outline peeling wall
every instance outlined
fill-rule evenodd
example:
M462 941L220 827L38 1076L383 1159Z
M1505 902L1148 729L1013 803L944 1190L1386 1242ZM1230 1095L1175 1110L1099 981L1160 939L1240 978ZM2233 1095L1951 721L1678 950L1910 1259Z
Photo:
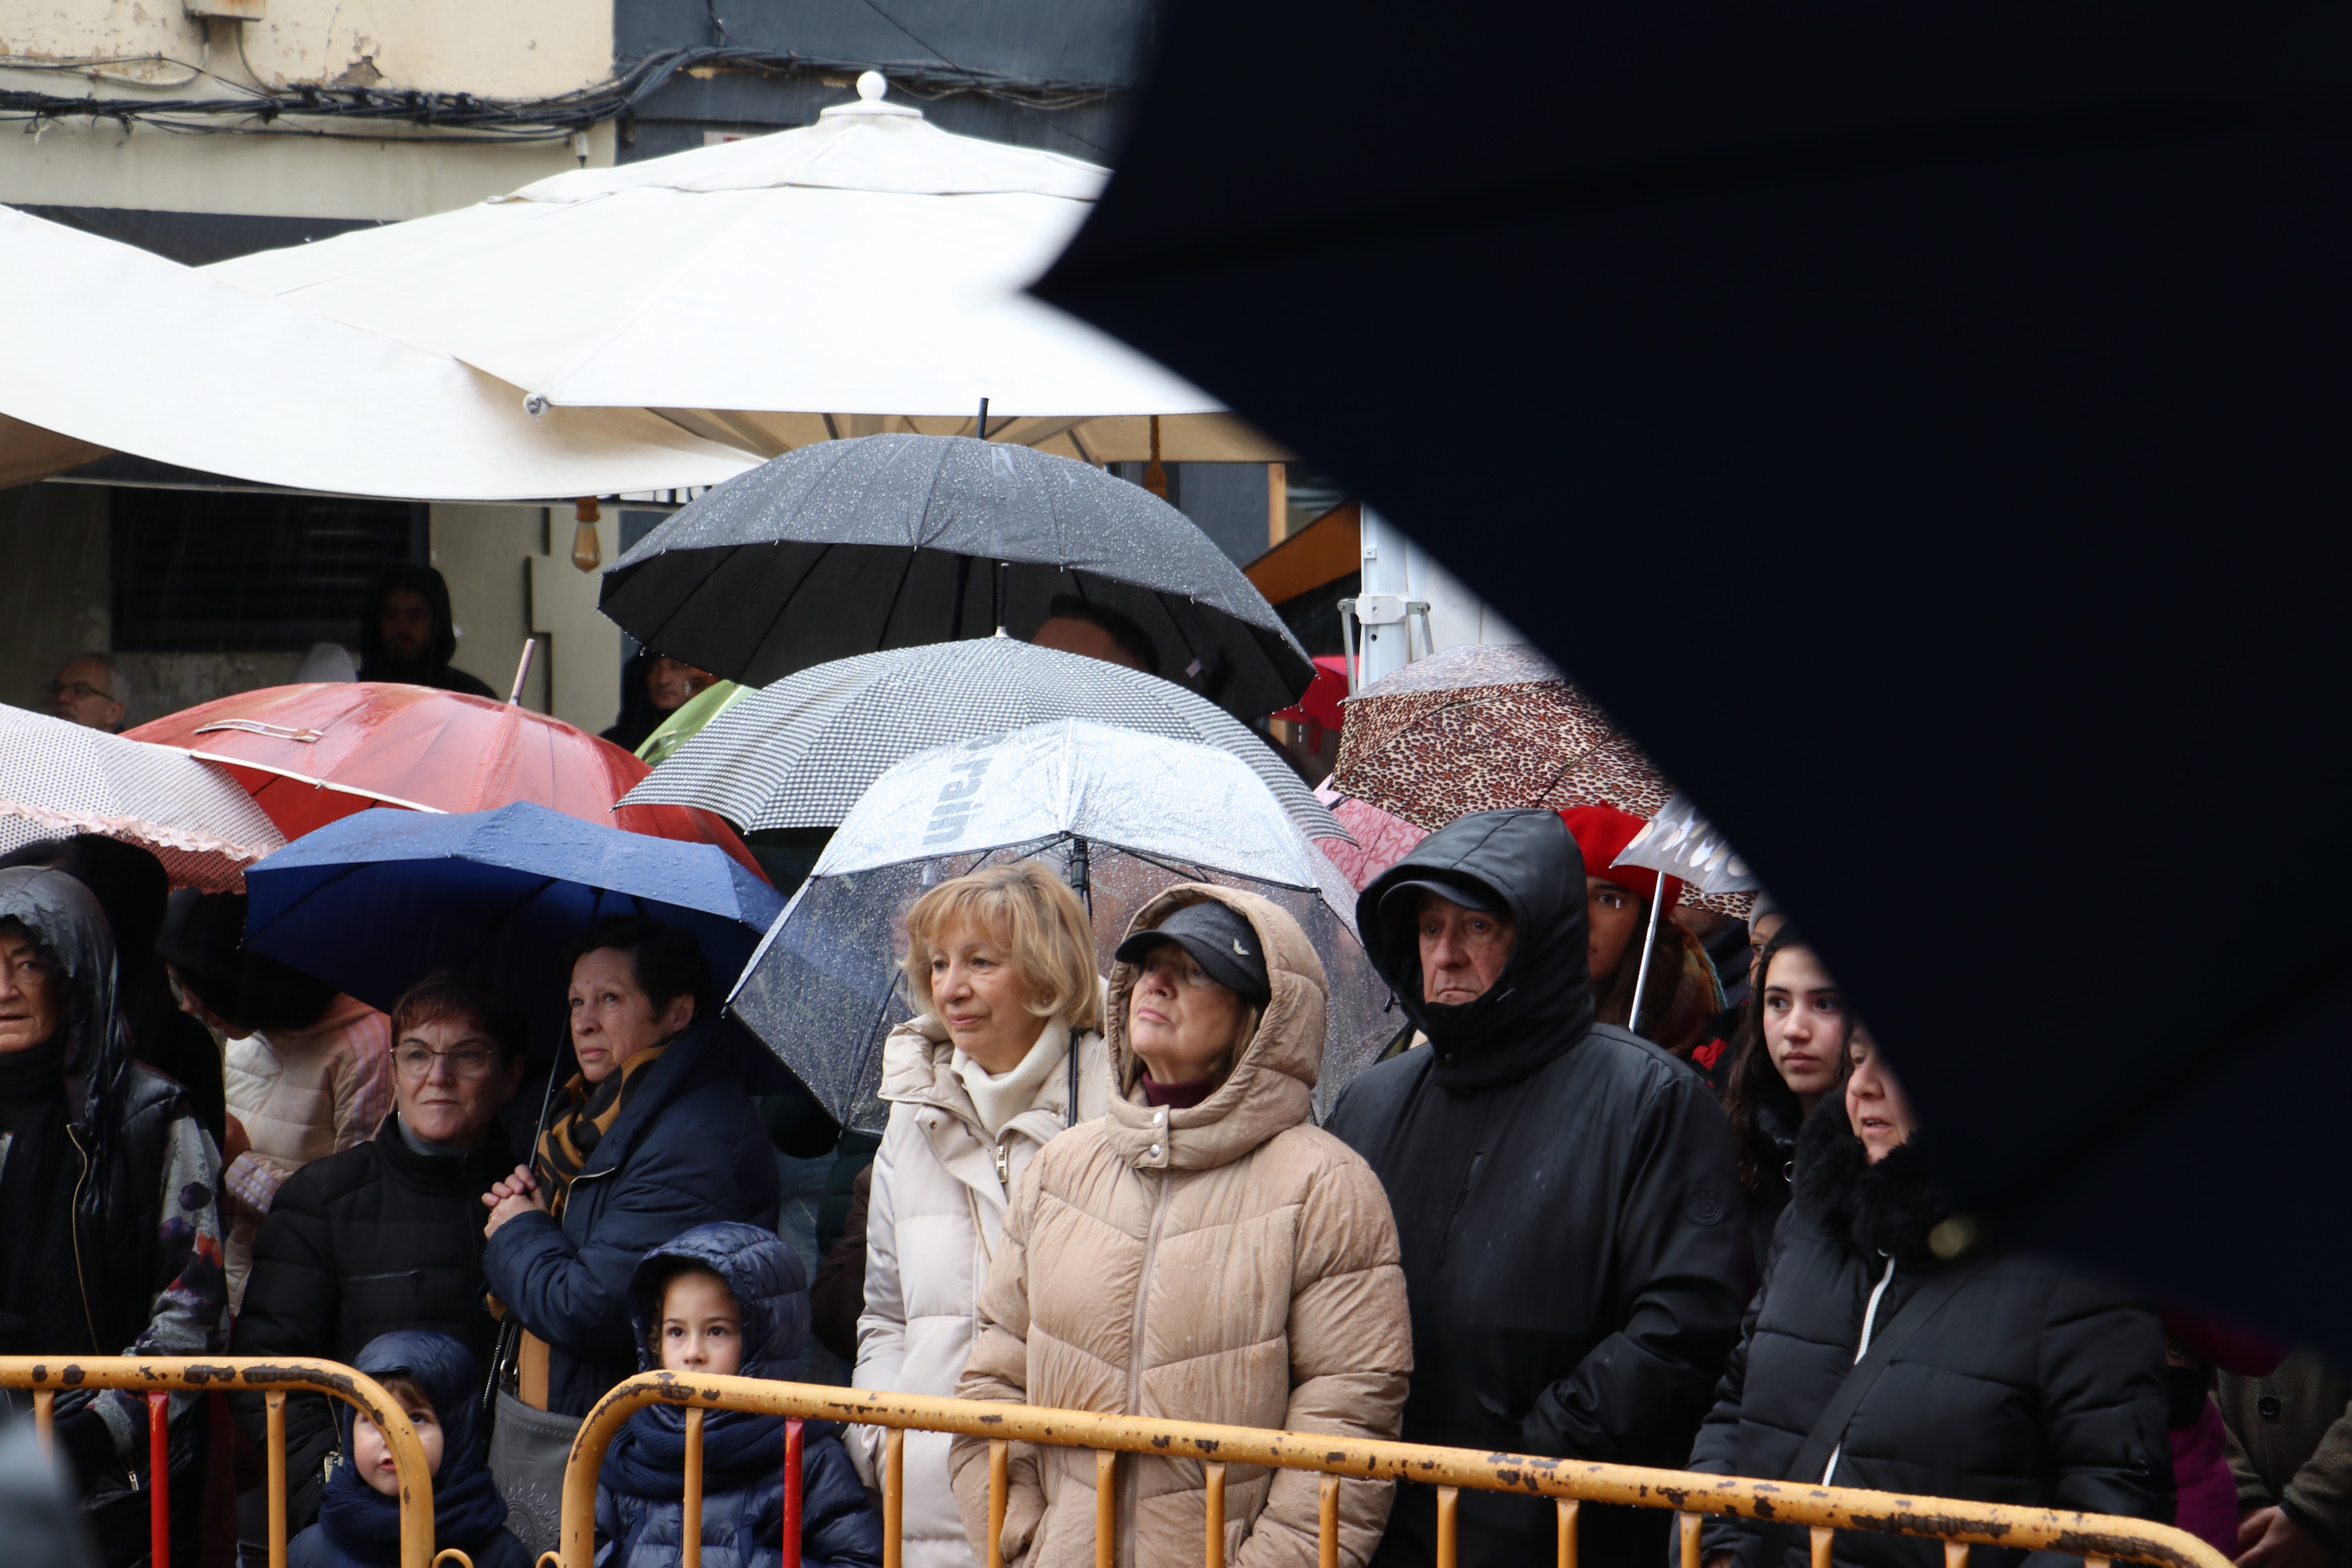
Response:
M259 0L264 15L247 22L187 16L179 0L0 0L0 87L67 97L240 99L254 90L331 83L526 100L568 93L609 77L614 49L611 5L587 0L505 0L470 6L453 0ZM74 119L8 129L29 133L0 135L0 203L276 216L401 219L454 209L580 165L568 142L459 141L380 123L336 125L325 137L283 131L190 135L142 124ZM608 124L590 132L588 163L612 163L614 132Z
M209 22L185 15L178 0L0 0L0 56L47 60L107 59L123 62L102 68L120 81L187 87L192 92L247 81L268 87L333 82L504 97L537 97L572 90L604 78L612 67L613 34L610 5L571 0L501 0L488 5L454 0L266 0L262 17L249 22ZM198 71L218 79L206 85Z

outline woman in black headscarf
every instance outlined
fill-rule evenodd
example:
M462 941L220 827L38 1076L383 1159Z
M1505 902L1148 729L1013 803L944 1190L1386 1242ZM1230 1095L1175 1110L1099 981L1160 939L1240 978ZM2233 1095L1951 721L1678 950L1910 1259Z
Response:
M0 1349L17 1354L179 1356L218 1353L225 1341L226 1283L217 1203L219 1156L180 1085L135 1061L117 999L115 943L100 906L79 879L53 868L0 868ZM56 1444L72 1461L102 1553L109 1563L133 1563L148 1552L148 1489L136 1472L144 1468L145 1402L133 1392L67 1390L57 1399ZM173 1554L193 1563L202 1489L194 1484L203 1450L201 1406L193 1394L172 1397Z
M119 1004L130 1030L134 1058L185 1087L204 1127L218 1146L224 1137L226 1114L221 1048L207 1029L178 1006L156 944L163 930L169 897L169 879L161 860L141 847L98 835L85 834L33 844L0 858L0 867L49 867L72 876L92 893L105 915L116 945Z

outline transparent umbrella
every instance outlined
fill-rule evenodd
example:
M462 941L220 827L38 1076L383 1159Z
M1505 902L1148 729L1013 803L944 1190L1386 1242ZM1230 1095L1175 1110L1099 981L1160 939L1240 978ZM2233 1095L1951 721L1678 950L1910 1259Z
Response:
M842 823L815 868L752 958L730 1005L845 1127L878 1131L887 1116L878 1093L883 1039L911 1011L897 969L905 911L926 889L984 865L1034 858L1052 864L1088 902L1102 970L1140 904L1178 881L1207 881L1262 893L1296 917L1324 963L1330 989L1324 1062L1315 1097L1318 1116L1394 1032L1386 988L1374 973L1352 925L1353 891L1244 762L1217 748L1085 721L1066 721L962 742L907 759L880 777Z

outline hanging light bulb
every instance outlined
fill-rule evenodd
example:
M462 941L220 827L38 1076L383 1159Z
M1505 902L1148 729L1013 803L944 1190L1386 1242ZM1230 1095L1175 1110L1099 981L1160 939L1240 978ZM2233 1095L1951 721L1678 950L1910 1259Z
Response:
M582 497L575 500L576 526L571 558L576 568L583 573L594 571L601 563L601 546L597 525L600 516L598 500L593 497Z

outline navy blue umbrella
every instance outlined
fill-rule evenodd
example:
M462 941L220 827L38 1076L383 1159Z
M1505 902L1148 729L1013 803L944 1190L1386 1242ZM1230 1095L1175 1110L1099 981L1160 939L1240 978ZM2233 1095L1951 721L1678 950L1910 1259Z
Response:
M407 987L436 971L459 971L509 999L526 1014L533 1055L547 1057L560 1050L566 1024L564 950L607 916L640 913L687 929L699 940L722 996L784 904L776 891L714 846L662 839L588 823L534 804L518 802L490 812L446 815L387 810L355 813L306 836L247 869L247 944L388 1012Z

